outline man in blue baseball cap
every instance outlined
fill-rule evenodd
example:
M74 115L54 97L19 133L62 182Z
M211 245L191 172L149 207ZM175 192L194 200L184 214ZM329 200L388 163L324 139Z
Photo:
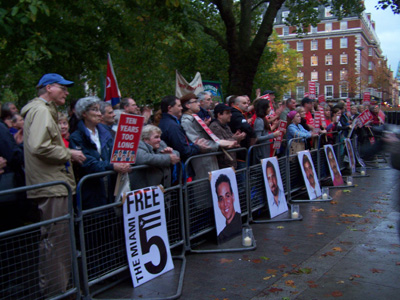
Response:
M86 158L81 151L66 148L63 141L58 124L58 117L57 106L65 104L65 100L68 95L68 87L72 86L74 83L65 79L59 74L51 73L43 75L37 86L38 96L22 108L21 115L25 118L24 129L24 147L26 184L31 185L56 181L62 181L68 183L73 191L75 190L75 179L71 162L82 163ZM46 298L66 291L70 277L71 267L70 237L68 221L59 221L41 227L41 236L39 271L39 284L42 294ZM37 204L40 212L41 221L52 219L68 214L68 191L62 184L48 187L27 191L27 197L34 200Z

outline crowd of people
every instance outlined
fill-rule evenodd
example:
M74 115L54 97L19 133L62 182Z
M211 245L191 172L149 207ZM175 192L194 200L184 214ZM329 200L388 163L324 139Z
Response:
M130 174L131 189L162 184L166 187L179 184L178 170L191 156L241 147L248 149L254 145L273 141L279 134L279 121L288 121L285 139L300 138L308 139L326 133L328 137L333 138L329 133L335 131L349 132L357 115L366 108L361 105L351 107L350 115L346 113L344 101L332 106L328 104L322 106L325 120L319 128L315 128L313 113L320 110L318 102L306 97L298 104L296 100L291 98L280 102L276 101L274 91L268 90L261 94L253 102L247 95L234 95L227 97L226 103L214 103L210 92L187 94L182 97L166 96L162 98L158 113L148 106L140 108L132 97L123 98L116 108L94 96L85 97L73 102L68 113L58 111L58 107L63 105L74 83L55 73L43 75L37 85L37 96L23 107L20 112L14 103L4 103L1 108L0 137L2 144L0 151L0 174L4 180L7 174L12 175L13 187L38 184L59 180L68 183L74 192L77 183L85 175L111 170L121 174L131 173L131 163L110 163L112 150L119 116L123 113L143 116L145 120L140 143L137 150L136 165L149 165L147 170L136 170ZM2 211L1 231L17 226L21 216L23 222L36 219L42 221L62 216L68 210L68 191L63 185L29 190L23 200L9 201L3 198L6 207ZM47 237L42 241L59 247L43 247L44 254L41 262L40 287L46 293L53 290L66 290L71 266L65 265L65 256L69 255L66 236L68 225L62 222L47 225L41 234ZM211 171L228 167L239 169L245 168L247 151L193 158L184 179L191 180L206 178ZM116 176L90 179L86 184L81 198L83 210L110 203L115 184ZM276 155L285 155L284 143L275 153L269 143L255 149L250 164L260 163L260 159ZM203 121L219 139L218 143L200 126L197 116ZM53 265L55 269L44 271L46 262L55 257L59 263ZM373 124L381 124L377 109L373 108L374 119ZM63 280L51 278L52 271L62 275ZM16 211L24 214L16 216ZM308 146L313 147L312 141Z

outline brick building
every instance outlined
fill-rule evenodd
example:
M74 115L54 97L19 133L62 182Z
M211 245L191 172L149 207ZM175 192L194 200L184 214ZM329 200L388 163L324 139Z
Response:
M310 26L307 34L300 36L293 32L294 28L285 24L285 19L289 14L288 8L283 7L277 14L274 27L280 38L292 48L303 54L303 58L299 61L297 73L300 82L297 86L295 91L288 92L285 97L290 96L298 100L302 99L304 95L308 90L308 81L315 81L317 94L325 94L326 101L335 101L342 99L350 98L358 102L363 92L370 92L373 99L385 101L390 101L393 94L392 90L393 74L387 67L387 62L382 55L379 40L375 32L375 24L369 13L363 13L361 17L351 16L339 20L330 13L330 7L321 6L315 9L319 12L320 23L315 27Z

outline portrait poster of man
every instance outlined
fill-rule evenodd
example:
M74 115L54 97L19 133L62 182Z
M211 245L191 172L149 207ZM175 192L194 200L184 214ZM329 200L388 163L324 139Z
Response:
M270 157L272 158L262 159L262 169L264 178L266 193L268 201L268 205L270 213L270 217L272 218L285 212L289 210L288 209L282 181L278 161L276 157Z
M241 212L239 197L235 173L232 168L226 168L211 172L210 182L213 201L214 212L216 227L218 244L222 243L241 233L242 229Z
M340 169L338 165L336 157L332 145L325 145L324 148L325 154L328 164L332 180L334 186L340 186L344 184Z
M349 160L350 166L353 174L354 173L356 172L356 166L354 153L351 141L350 139L346 138L345 140L346 150L347 148L347 153Z
M303 176L310 200L313 200L321 196L321 191L318 179L313 163L311 156L309 151L305 150L307 151L302 151L298 152L298 157Z

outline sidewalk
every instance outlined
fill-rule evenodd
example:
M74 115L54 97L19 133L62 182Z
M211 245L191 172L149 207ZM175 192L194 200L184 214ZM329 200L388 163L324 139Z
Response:
M303 216L303 221L298 222L259 224L252 224L254 235L257 242L257 250L232 253L186 254L187 263L181 299L200 300L233 300L250 299L254 300L275 299L285 300L290 299L398 299L400 294L400 243L398 233L398 221L400 217L398 204L400 192L399 185L400 172L387 168L387 165L381 164L382 170L367 170L370 177L355 178L354 182L358 187L345 189L330 189L333 202L309 203L300 204L300 211ZM161 278L133 290L130 279L96 297L102 299L128 299L133 296L138 298L161 297L167 292L174 293L180 265L176 263L175 270L166 274Z

